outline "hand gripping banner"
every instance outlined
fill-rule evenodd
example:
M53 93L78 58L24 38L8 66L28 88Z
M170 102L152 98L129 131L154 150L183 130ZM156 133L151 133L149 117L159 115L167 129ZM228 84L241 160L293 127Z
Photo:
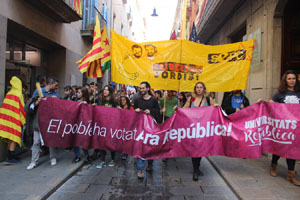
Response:
M245 90L246 88L253 48L253 40L230 44L213 46L201 44L185 40L176 40L141 43L136 43L118 34L111 30L112 58L112 81L118 83L138 86L143 81L148 81L153 88L167 90L188 91L192 91L195 83L200 81L204 82L209 92L219 92L237 90Z
M299 126L300 118L300 104L263 103L255 104L229 116L223 116L221 108L211 106L179 109L164 124L156 124L150 115L129 110L125 110L100 106L94 106L81 103L53 98L49 98L41 102L38 113L40 130L46 146L67 147L81 146L87 149L94 148L125 153L133 156L151 159L175 157L197 157L219 155L240 158L259 158L265 152L273 153L277 155L298 160L300 159L300 130Z

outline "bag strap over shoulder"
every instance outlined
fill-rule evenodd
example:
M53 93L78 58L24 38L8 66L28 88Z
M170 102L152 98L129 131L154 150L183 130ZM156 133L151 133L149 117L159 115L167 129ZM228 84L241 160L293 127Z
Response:
M211 105L210 102L210 97L208 96L206 97L207 105L210 106Z

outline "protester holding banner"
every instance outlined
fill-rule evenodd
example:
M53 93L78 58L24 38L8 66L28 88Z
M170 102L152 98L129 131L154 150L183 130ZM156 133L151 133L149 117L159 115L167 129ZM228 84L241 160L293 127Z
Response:
M111 86L107 85L105 86L104 87L103 94L103 98L101 104L102 106L111 107L116 107L117 105L114 94L114 90ZM105 150L100 150L100 154L101 160L100 164L99 164L95 167L100 169L103 168L106 164L105 162L106 152ZM117 152L111 152L111 160L108 164L109 167L111 167L115 166L115 153ZM98 151L96 150L95 149L94 154Z
M270 101L272 102L285 103L300 103L300 87L299 82L297 78L297 74L293 71L289 70L283 75L282 79L278 88L278 90ZM295 165L296 161L293 159L286 158L286 160L288 168L288 173L287 180L297 186L300 186L300 182L295 178L296 176ZM270 175L275 177L276 175L277 177L276 169L278 161L280 158L280 156L273 154L272 156L272 160L270 170Z
M248 98L243 94L241 90L235 90L227 96L222 104L222 107L226 113L228 115L232 114L250 105L249 102Z
M73 90L71 86L67 85L69 86L64 87L64 91L65 95L64 99L67 100L76 101L77 99Z
M86 104L90 103L89 98L89 93L87 88L86 87L82 87L78 89L78 98L77 102L81 102ZM80 151L79 147L73 147L73 150L75 157L72 161L72 163L76 163L80 161ZM92 161L89 155L89 153L88 149L84 149L83 147L83 151L86 157L86 163L91 163Z
M119 107L123 109L133 110L133 106L132 108L129 98L125 96L120 96L119 101Z
M39 104L42 99L42 97L37 97L38 94L34 94L32 98L34 99L29 101L28 107L26 103L26 108L27 112L33 112L34 114L34 122L33 120L34 126L34 130L32 150L32 159L30 164L28 165L27 170L30 170L36 167L40 154L40 144L44 145L42 140L41 142L41 135L38 122L38 112L37 112ZM46 86L43 88L41 88L41 92L44 98L45 97L51 97L60 98L60 97L56 92L56 91L58 87L58 81L57 79L53 77L49 77L46 82ZM56 165L56 148L54 147L49 147L50 153L51 164L52 166Z
M204 106L217 105L216 103L211 97L207 96L207 93L205 85L203 82L197 82L195 86L194 87L194 96L196 97L192 98L190 95L187 99L187 101L185 105L183 106L186 108L199 107ZM198 180L198 176L203 176L203 172L199 169L200 167L201 157L194 157L192 158L193 170L193 180L196 181Z
M141 96L135 100L134 107L136 112L140 112L143 111L147 114L151 114L153 116L157 123L161 123L161 118L159 105L157 99L153 96L152 96L150 83L146 82L142 82L140 85L140 94ZM143 178L144 176L145 163L145 159L141 158L137 158L138 176L138 178ZM148 160L148 165L146 171L152 172L153 160Z
M118 107L122 109L134 110L132 106L131 105L129 98L125 96L120 96L119 101L119 105ZM123 153L122 152L122 157L121 155L122 160L126 160L128 155Z

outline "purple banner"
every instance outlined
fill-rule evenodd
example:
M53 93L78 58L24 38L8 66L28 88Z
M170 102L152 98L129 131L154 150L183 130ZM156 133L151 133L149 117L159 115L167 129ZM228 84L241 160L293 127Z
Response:
M38 113L40 130L46 146L68 147L81 146L87 149L94 148L120 152L139 157L150 159L176 157L194 157L218 155L241 158L259 158L265 152L273 153L285 157L300 160L300 134L299 128L300 104L263 103L255 104L229 116L224 116L220 108L210 106L206 107L178 109L164 124L156 124L151 115L128 110L91 105L53 98L47 98L41 102Z

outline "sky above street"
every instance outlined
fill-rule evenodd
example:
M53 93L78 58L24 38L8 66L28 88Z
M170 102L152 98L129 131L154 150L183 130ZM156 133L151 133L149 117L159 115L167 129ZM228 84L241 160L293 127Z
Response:
M173 26L176 9L177 4L178 0L139 0L141 4L143 12L146 18L147 24L147 32L146 30L147 36L147 41L152 41L169 40L171 33L172 26ZM154 6L156 9L156 13L159 15L156 17L150 16L153 12Z

